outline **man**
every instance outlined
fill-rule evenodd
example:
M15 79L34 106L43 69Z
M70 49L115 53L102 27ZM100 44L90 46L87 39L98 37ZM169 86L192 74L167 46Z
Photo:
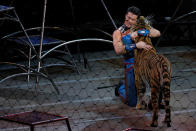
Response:
M135 107L137 103L137 94L135 86L134 72L133 68L134 60L134 55L133 51L135 48L149 50L152 48L151 46L146 44L145 42L141 41L137 43L134 43L134 39L137 37L139 32L133 30L136 25L138 17L139 18L141 14L141 13L140 9L134 6L128 8L125 16L125 20L123 25L118 29L113 32L113 43L114 49L117 55L123 55L124 59L125 71L125 79L123 83L120 87L115 89L115 94L120 96L122 99L122 101L132 107ZM158 37L160 36L160 32L156 29L155 28L151 28L148 32L148 30L145 31L143 35L148 35L151 37Z

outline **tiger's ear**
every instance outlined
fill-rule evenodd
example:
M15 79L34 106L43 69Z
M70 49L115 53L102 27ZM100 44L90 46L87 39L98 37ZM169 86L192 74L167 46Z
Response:
M137 21L138 24L144 24L145 22L145 17L144 16L140 16Z
M140 16L137 21L137 24L138 28L145 28L149 30L150 30L151 26L150 27L150 22L146 17L142 16Z
M145 17L144 16L140 16L139 20L140 19L142 21L146 20L145 19Z
M145 17L144 16L140 16L137 20L137 24L140 25L145 25Z

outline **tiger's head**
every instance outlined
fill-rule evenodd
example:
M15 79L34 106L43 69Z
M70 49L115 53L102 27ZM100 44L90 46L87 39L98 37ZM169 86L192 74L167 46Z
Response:
M137 23L134 29L134 31L145 30L147 30L149 32L151 28L150 22L149 19L143 16L140 16L138 20L137 19ZM139 37L136 37L135 41L136 43L140 41L143 41L147 43L148 44L152 45L149 35L144 35L146 36L140 35L137 36Z
M135 27L135 31L142 29L145 29L150 30L151 26L150 20L147 18L143 16L140 16L138 20L137 19L137 23Z

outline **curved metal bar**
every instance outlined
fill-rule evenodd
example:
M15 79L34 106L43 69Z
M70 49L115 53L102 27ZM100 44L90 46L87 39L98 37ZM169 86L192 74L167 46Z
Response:
M0 84L1 83L11 78L13 78L19 76L33 75L36 75L36 73L17 73L19 74L14 74L4 78L5 79L0 80Z
M26 58L28 59L30 57L26 54L25 53L25 52L19 49L16 50L20 52L19 53L23 54L25 57Z
M18 38L18 40L22 41L28 45L29 45L30 49L34 50L35 49L34 46L30 46L28 42L22 39ZM34 55L38 60L39 62L40 60L40 58L36 55L38 55L37 52L34 51L35 55ZM31 59L31 54L32 54L30 50L29 54L28 58L29 56L29 59Z
M23 65L15 63L9 62L0 62L0 64L4 64L13 65L20 68L21 69L26 72L28 71L26 69L28 68Z
M0 21L5 20L9 20L13 21L18 22L15 18L3 17L5 18L0 18Z
M42 73L37 71L37 70L30 68L24 65L14 63L8 62L0 62L0 63L14 65L18 67L19 67L25 71L28 71L24 69L28 69L32 72L26 73L20 73L9 76L1 80L0 83L8 79L18 76L21 76L18 74L23 74L24 76L24 74L28 75L35 74L43 77L49 80L59 95L60 93L56 85L53 80L46 75Z
M54 50L65 45L67 45L73 43L81 42L86 41L99 41L108 43L112 43L112 41L103 39L93 38L87 38L85 39L79 39L66 42L65 42L61 44L56 46L48 51L44 54L42 55L40 59L43 59L46 55L50 53Z
M33 72L43 75L44 77L48 77L46 75L40 72L37 72L35 69L27 67L27 66L20 64L9 62L0 62L0 63L5 64L13 65L20 68L25 71L27 72L27 69L29 69Z
M191 11L193 12L190 12L181 16L178 17L171 22L175 22L185 17L193 14L196 13L196 11Z
M1 39L5 39L10 37L19 34L19 33L23 33L23 31L17 31L17 32L14 32L3 37ZM60 27L44 27L44 29L55 29L55 30L59 30L62 29L63 31L66 31L69 32L70 31L64 30L63 28ZM33 30L38 30L41 29L42 27L33 27L33 28L28 28L28 29L25 29L25 31L33 31ZM71 32L71 31L70 32Z
M89 30L95 30L100 32L106 35L111 37L112 39L112 35L110 34L109 33L97 28L93 28Z
M51 64L40 67L40 69L42 69L55 66L61 66L74 67L71 65L67 65L63 63L58 63L60 64Z
M25 29L18 16L15 10L13 10L16 17L17 18L20 25L22 29L22 30L24 33L29 43L28 44L29 46L33 51L37 56L37 52L34 47L26 31L25 30Z

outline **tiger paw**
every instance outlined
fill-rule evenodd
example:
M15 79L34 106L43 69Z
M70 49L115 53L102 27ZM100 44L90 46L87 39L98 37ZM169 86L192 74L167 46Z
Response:
M171 121L171 119L169 118L165 118L164 123L168 124L167 125L167 127L171 127L171 123L170 125Z
M137 107L135 108L140 110L141 109L141 105L139 104L138 104L135 106Z
M136 106L136 109L143 110L141 109L146 109L147 106L145 102L142 102L142 104L138 103Z

